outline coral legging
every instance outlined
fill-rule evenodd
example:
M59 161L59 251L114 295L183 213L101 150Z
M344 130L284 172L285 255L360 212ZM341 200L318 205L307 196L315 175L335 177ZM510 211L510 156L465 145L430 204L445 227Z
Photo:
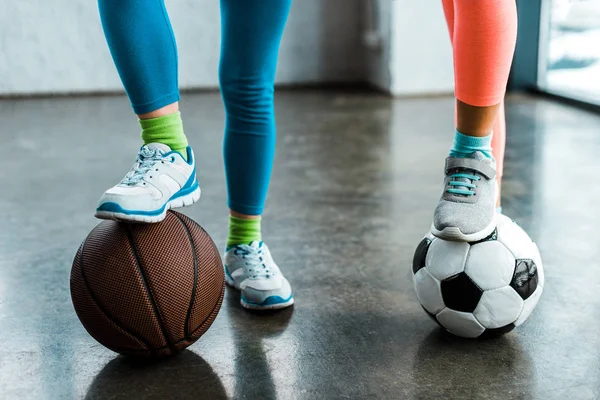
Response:
M455 97L462 102L473 106L484 107L501 103L493 130L492 148L497 164L498 175L502 177L506 129L503 100L515 48L517 28L516 0L442 0L443 6L453 47L455 80Z

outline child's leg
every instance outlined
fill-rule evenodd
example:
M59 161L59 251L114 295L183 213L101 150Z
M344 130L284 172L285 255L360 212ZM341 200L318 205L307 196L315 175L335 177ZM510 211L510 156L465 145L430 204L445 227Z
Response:
M101 22L109 48L118 72L136 114L141 115L150 113L179 101L178 80L177 49L175 39L163 0L98 0Z
M273 261L266 246L261 241L260 223L270 179L275 147L274 82L280 43L292 0L243 0L221 0L222 36L221 58L219 74L222 94L226 111L226 123L224 143L224 155L230 210L230 228L225 259L228 284L242 290L242 305L251 308L281 308L293 304L291 288Z
M495 122L500 105L504 97L516 42L517 24L516 4L514 0L482 0L474 2L470 0L454 0L455 17L453 38L458 122L457 127L462 134L479 137L489 135Z
M492 149L492 154L496 162L496 171L499 190L501 188L502 179L503 173L503 167L505 146L506 130L506 125L504 107L504 101L502 101L497 113L496 119L494 123L492 131L493 133L491 145ZM446 18L448 29L452 45L454 40L454 0L442 0L444 13ZM498 210L501 210L501 197L499 193L496 206ZM455 114L455 125L457 121L457 118Z
M224 144L224 153L230 209L240 215L258 216L262 214L270 179L275 147L274 84L280 42L292 0L274 0L266 3L262 0L221 0L222 30L222 43L219 75L222 95L226 111L226 124Z
M503 121L498 120L516 41L517 16L515 0L483 0L475 2L468 0L442 0L452 40L454 55L457 122L454 145L446 165L445 189L434 215L433 233L447 239L477 241L491 233L495 227L494 210L498 194L496 164L492 156L491 142L493 128L503 129Z
M139 117L144 145L138 156L138 160L130 172L118 185L108 190L102 197L96 212L97 217L132 221L157 222L163 219L167 209L191 204L199 198L199 190L195 175L195 166L192 152L188 145L178 109L179 93L178 89L177 50L174 36L163 0L98 0L99 9L103 28L111 54L134 111Z
M504 100L500 106L493 128L493 133L491 146L493 156L496 162L496 173L499 189L501 192L501 188L503 173L503 167L505 151L506 133L506 123L504 105ZM497 211L501 212L501 196L499 191L496 204Z

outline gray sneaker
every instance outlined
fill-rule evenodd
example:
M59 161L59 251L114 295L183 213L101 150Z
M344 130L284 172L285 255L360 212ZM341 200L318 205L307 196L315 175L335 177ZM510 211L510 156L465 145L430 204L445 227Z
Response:
M444 190L434 213L432 232L435 236L447 240L472 242L482 240L491 234L496 227L495 208L498 192L495 160L485 157L481 152L477 151L464 158L446 158Z

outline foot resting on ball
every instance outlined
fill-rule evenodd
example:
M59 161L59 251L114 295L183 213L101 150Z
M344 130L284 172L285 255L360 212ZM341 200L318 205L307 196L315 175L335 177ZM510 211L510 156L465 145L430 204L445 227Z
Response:
M432 233L440 239L471 242L480 240L491 234L496 226L496 203L498 192L495 159L484 156L480 151L476 151L463 158L450 157L446 159L444 190L434 213Z
M124 221L153 223L162 221L165 217L167 210L190 205L197 201L200 197L200 189L196 178L194 154L190 146L186 148L187 162L179 152L171 150L167 145L159 143L151 143L142 147L139 152L137 161L120 183L105 192L101 198L95 214L96 218L119 220Z
M244 308L261 310L286 308L294 303L290 285L274 261L267 246L263 242L253 241L248 245L244 244L231 246L227 248L224 258L225 278L228 285L241 291L241 304Z

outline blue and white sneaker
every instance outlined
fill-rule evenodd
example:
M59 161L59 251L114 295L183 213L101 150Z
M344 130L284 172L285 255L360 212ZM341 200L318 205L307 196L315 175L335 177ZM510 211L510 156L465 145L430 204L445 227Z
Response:
M224 258L225 277L228 285L241 291L241 305L246 308L258 310L279 309L291 306L294 302L291 287L289 283L275 263L268 248L263 242L254 241L247 245L238 245L227 248Z
M120 183L106 191L101 197L95 214L96 218L135 222L155 223L162 221L165 217L167 210L190 205L199 200L201 192L196 177L195 161L192 149L188 146L186 150L188 161L183 158L179 152L173 151L166 145L159 143L150 143L140 148L137 161Z

